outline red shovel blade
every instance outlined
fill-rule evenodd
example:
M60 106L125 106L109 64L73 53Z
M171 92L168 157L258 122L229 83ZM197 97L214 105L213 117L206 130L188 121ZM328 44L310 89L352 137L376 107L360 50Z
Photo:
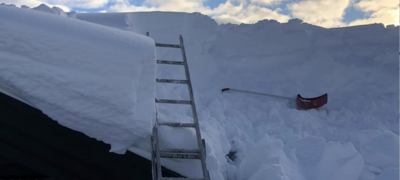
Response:
M326 104L327 104L328 100L328 95L326 94L323 95L318 97L312 98L304 98L299 94L298 93L296 100L296 104L299 109L307 110L308 109L313 109L321 107Z

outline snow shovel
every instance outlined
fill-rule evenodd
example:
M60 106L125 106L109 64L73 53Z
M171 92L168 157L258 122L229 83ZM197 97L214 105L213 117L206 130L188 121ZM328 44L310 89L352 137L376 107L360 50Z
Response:
M254 92L241 90L229 88L225 88L221 90L222 92L227 91L234 91L246 93L254 94L272 97L278 98L291 100L292 101L296 101L296 107L301 110L315 109L321 107L326 104L327 104L328 98L328 97L327 93L324 94L320 96L312 98L305 98L298 94L296 98L285 97L283 96L274 95L263 93Z

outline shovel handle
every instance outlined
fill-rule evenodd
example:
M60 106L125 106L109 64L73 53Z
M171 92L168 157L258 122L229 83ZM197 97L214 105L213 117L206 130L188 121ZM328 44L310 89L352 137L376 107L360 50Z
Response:
M230 88L225 88L221 90L222 92L230 90Z
M269 94L263 93L254 92L241 90L229 88L225 88L221 90L222 92L230 90L233 91L241 92L246 93L261 95L266 96L278 98L286 99L295 101L296 99L297 98L293 98L281 96Z

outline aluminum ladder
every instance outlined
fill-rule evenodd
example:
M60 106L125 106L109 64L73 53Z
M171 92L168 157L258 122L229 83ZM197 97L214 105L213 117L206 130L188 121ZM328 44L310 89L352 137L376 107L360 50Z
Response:
M194 123L176 123L172 122L162 123L158 122L157 115L155 124L153 128L153 133L151 138L152 150L152 174L153 180L182 180L186 179L191 180L210 180L209 172L206 165L206 155L205 140L201 138L201 136L196 108L194 100L193 91L192 85L189 72L183 39L182 34L179 37L180 44L169 44L155 43L155 47L176 48L182 49L181 50L183 61L177 61L157 60L157 64L172 65L180 65L184 66L186 78L186 80L162 79L156 79L156 83L166 83L183 84L187 84L189 92L190 100L182 100L160 99L155 99L156 104L158 103L181 104L191 105L192 112ZM196 138L199 149L161 149L159 145L158 128L160 126L168 126L178 128L194 128L196 132ZM203 178L171 178L162 176L162 169L160 161L161 158L180 159L198 159L201 161L201 165L203 176ZM149 36L148 31L145 35ZM157 106L156 109L157 112Z

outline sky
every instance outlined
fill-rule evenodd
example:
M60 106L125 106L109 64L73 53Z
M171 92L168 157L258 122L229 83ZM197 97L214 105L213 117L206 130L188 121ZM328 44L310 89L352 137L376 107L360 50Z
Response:
M384 25L399 24L399 4L398 0L0 0L0 3L13 4L19 6L26 5L32 8L37 6L43 3L51 7L56 5L66 11L74 11L84 13L94 13L99 12L103 13L116 12L160 11L197 12L210 16L219 23L231 23L236 24L245 23L252 24L264 19L273 19L283 23L291 19L298 18L305 22L323 27L329 28L351 26L376 23L383 23Z

